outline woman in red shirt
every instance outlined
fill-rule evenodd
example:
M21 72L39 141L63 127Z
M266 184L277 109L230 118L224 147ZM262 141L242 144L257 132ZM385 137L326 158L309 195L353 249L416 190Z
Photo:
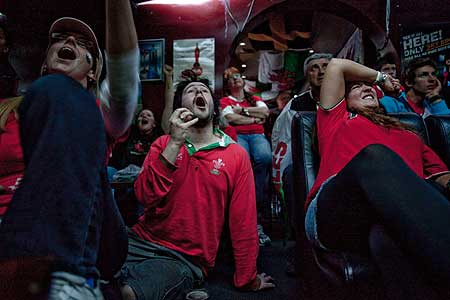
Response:
M371 254L379 267L387 290L387 298L400 295L399 299L434 299L434 291L430 287L446 287L450 279L450 202L438 189L449 192L450 175L446 166L433 151L424 144L418 136L397 120L385 115L372 85L377 84L388 91L393 88L393 78L349 60L333 59L328 66L322 85L319 109L317 113L317 131L321 161L317 179L308 197L305 225L308 238L315 246L334 251L346 251ZM392 240L391 251L380 260L377 238L380 234ZM386 257L392 260L392 253L401 253L389 264ZM407 266L407 272L399 266ZM413 282L414 289L409 288Z
M17 110L23 97L16 97L3 100L0 100L0 222L7 209L16 188L17 188L24 171L24 166L22 150L20 142L18 117Z

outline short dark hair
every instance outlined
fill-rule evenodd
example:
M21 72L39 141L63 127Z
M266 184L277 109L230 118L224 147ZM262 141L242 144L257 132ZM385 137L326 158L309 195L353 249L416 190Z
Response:
M395 64L396 66L397 61L395 55L391 53L389 53L377 59L376 65L376 69L379 70L381 69L383 65L388 64Z
M408 83L411 84L414 82L415 76L415 70L422 67L426 66L430 66L434 68L435 70L437 67L435 61L431 59L428 57L419 57L421 58L416 58L410 61L407 66L405 70L405 78Z
M182 107L182 97L184 89L190 84L196 82L204 84L208 89L211 94L213 100L214 108L213 124L218 126L220 114L219 105L219 100L215 97L213 92L210 87L209 82L209 80L205 78L201 78L203 79L186 80L179 82L176 87L175 94L174 92L173 110L175 110L181 107Z

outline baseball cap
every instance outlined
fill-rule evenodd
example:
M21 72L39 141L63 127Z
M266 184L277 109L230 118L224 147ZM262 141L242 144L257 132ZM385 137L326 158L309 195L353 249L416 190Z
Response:
M308 70L308 66L311 61L324 58L330 60L333 58L333 55L329 53L315 53L305 59L304 63L303 72L304 70L304 75L306 75Z
M103 57L100 49L98 43L96 36L92 29L84 22L78 19L70 17L64 17L56 20L51 26L49 32L49 48L52 41L52 34L57 33L72 32L82 34L85 38L93 43L92 55L96 56L96 62L95 77L98 82L101 73L103 62Z

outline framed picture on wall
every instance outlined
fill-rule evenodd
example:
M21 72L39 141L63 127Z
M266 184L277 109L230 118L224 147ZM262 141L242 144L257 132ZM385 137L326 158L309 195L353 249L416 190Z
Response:
M139 73L141 81L158 81L163 80L163 71L165 51L165 39L148 39L146 40L139 40L140 58L140 66Z

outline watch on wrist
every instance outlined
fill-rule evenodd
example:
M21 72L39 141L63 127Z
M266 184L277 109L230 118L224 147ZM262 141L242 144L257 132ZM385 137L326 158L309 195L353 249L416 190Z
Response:
M249 110L247 108L243 108L242 111L242 113L241 114L246 116L250 116Z
M378 70L377 75L377 76L374 82L374 84L381 86L383 85L386 80L388 75L385 73L379 72Z

